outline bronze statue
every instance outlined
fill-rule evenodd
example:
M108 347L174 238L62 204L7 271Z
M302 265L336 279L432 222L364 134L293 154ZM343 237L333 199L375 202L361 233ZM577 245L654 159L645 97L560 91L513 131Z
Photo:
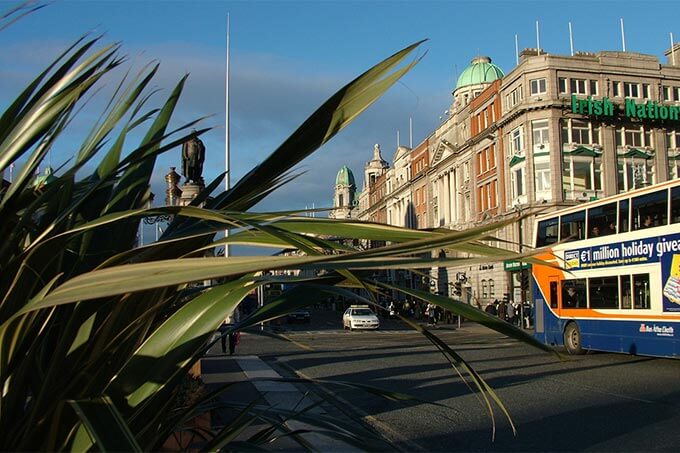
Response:
M194 133L190 139L182 144L182 150L183 172L187 183L192 182L199 184L202 184L202 172L205 155L205 147L202 141Z

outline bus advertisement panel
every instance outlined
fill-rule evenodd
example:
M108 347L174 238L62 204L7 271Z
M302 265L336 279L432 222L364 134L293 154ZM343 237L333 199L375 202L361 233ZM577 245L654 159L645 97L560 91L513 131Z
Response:
M632 266L650 263L660 263L663 286L662 297L662 307L664 312L680 312L680 233L667 236L659 236L628 241L624 241L574 249L564 249L564 268L569 271L604 268L609 267Z

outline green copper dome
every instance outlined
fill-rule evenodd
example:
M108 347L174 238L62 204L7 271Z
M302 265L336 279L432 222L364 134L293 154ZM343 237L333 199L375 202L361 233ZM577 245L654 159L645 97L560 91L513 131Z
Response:
M49 166L45 169L43 174L37 176L34 181L33 184L34 189L40 189L46 185L58 179L58 178L53 175L53 169Z
M490 57L477 57L472 60L470 65L460 74L456 84L456 89L466 86L490 83L505 76L504 73L499 67L492 63Z
M356 186L354 177L352 171L344 164L337 174L336 181L336 185L349 186Z

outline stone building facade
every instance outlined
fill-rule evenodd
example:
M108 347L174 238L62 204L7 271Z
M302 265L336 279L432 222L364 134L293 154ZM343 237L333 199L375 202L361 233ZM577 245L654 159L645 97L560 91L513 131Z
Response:
M378 147L365 169L365 180L358 204L357 218L407 227L465 229L487 222L525 215L540 209L545 212L680 177L680 58L674 64L673 51L680 57L680 44L665 53L664 61L655 56L631 52L605 51L593 53L579 52L569 56L549 54L540 49L525 49L520 55L519 64L506 74L487 57L476 57L461 74L452 93L453 101L447 118L424 140L412 149L398 146L391 167L383 160ZM520 263L490 263L481 266L432 270L431 274L452 282L463 280L462 294L456 295L453 283L437 290L468 302L483 305L499 298L527 299ZM496 232L499 243L518 251L526 251L533 244L533 216Z

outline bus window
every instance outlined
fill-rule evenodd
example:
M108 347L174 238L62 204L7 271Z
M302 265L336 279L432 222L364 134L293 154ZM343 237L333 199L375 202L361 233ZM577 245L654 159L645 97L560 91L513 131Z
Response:
M650 309L650 289L649 274L637 274L633 276L634 300L634 308L639 309Z
M536 246L539 247L546 246L557 242L558 238L558 228L559 220L556 216L556 218L541 221L538 223L537 236L537 242Z
M621 294L620 298L621 302L621 308L625 309L629 309L632 307L631 302L631 279L630 275L624 275L620 277L620 284Z
M551 308L557 308L558 303L558 299L557 282L555 281L550 281L550 299L549 303Z
M586 284L585 279L577 279L575 280L565 280L562 284L562 309L582 308L586 308Z
M639 196L632 199L632 209L634 230L636 230L663 225L667 224L668 191L665 189L648 194Z
M580 211L575 213L564 215L560 217L561 226L560 230L561 234L560 239L565 242L580 240L585 238L584 229L585 231L585 211Z
M680 223L680 186L676 186L671 188L671 223Z
M627 232L629 231L629 200L620 200L619 203L619 214L618 233Z
M590 306L592 308L618 308L618 277L613 276L611 277L588 278L588 283Z
M608 235L616 233L617 209L616 202L614 202L609 204L588 209L587 213L588 229L588 238Z

